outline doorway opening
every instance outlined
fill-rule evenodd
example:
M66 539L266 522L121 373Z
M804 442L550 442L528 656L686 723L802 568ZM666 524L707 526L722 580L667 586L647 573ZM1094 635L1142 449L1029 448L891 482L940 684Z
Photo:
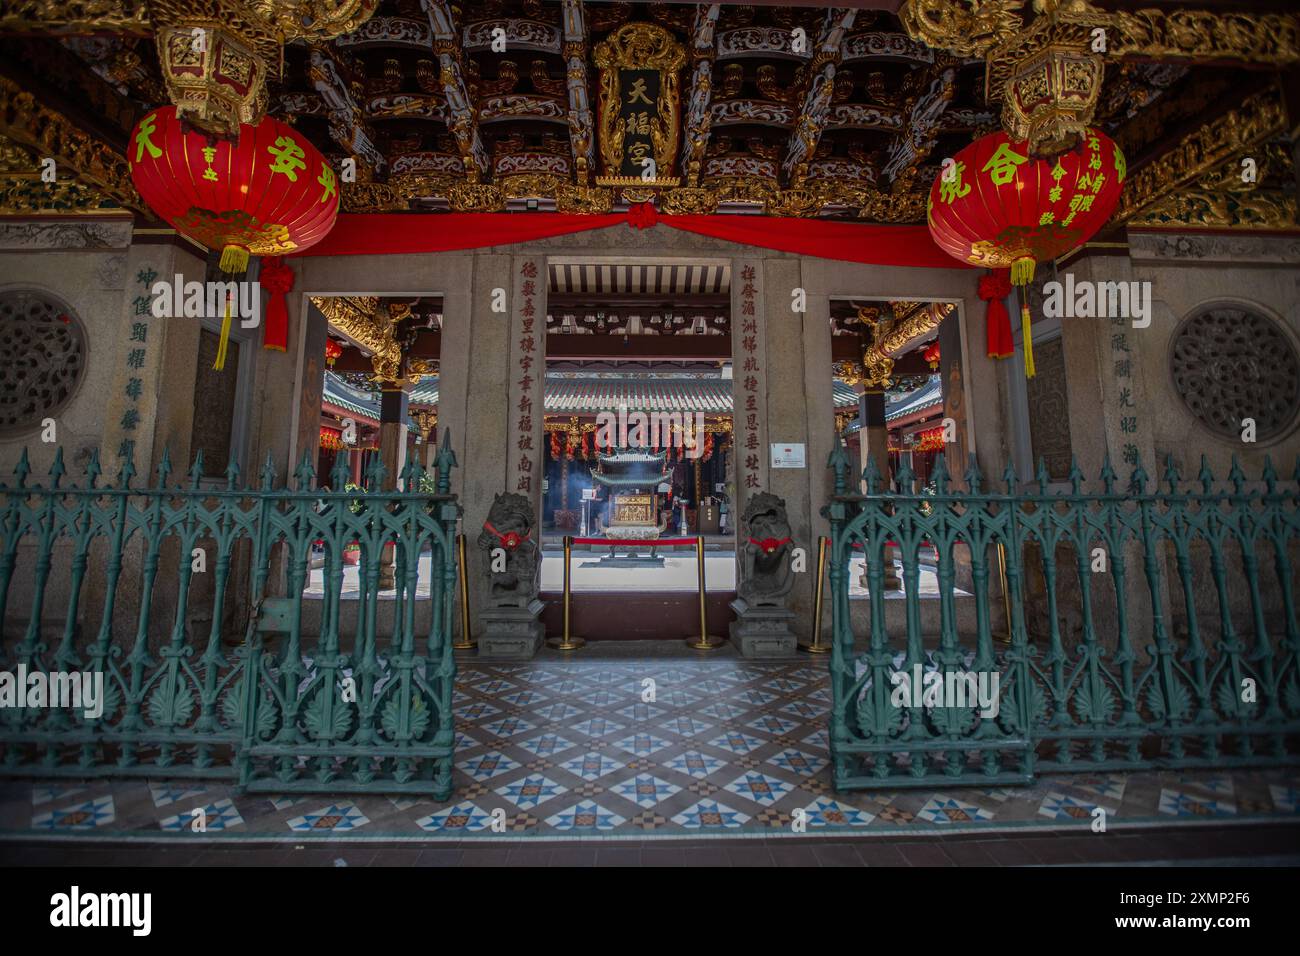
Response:
M662 616L682 614L682 633L698 630L698 608L681 594L698 590L697 538L701 538L707 593L711 602L735 592L734 456L732 418L730 262L554 260L549 261L545 397L542 591L562 594L565 538L572 539L569 567L577 624L592 636L642 637L635 621L646 620L659 636L677 636ZM628 598L654 603L655 608L628 607ZM589 633L604 618L600 634Z

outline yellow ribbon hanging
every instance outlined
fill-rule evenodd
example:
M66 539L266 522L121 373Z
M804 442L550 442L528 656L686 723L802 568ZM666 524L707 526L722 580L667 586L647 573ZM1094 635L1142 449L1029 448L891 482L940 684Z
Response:
M232 296L228 293L226 297L224 316L220 334L218 349L213 369L217 371L223 371L226 358L232 322Z
M1036 374L1032 342L1032 322L1028 302L1022 301L1021 310L1022 334L1022 340L1026 378L1033 378Z
M229 244L223 247L219 263L220 270L226 274L244 274L248 269L250 254L248 249L234 244ZM213 369L217 371L223 370L226 358L232 321L232 296L227 294L224 314L217 354Z
M1021 306L1022 346L1026 379L1034 378L1036 373L1032 345L1032 321L1028 301L1027 287L1033 280L1036 264L1032 257L1025 256L1013 262L1011 269L1011 283L1018 288Z

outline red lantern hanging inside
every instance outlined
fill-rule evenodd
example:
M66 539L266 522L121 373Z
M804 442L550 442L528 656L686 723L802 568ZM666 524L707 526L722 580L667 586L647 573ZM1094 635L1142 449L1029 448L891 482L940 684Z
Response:
M993 269L1010 268L1011 284L1021 287L1021 310L1026 376L1034 374L1029 312L1023 289L1033 280L1036 263L1053 260L1088 240L1106 223L1116 206L1126 174L1126 161L1120 148L1102 132L1091 128L1075 149L1045 159L1031 156L1027 143L1013 141L1003 132L992 133L972 143L947 162L931 187L928 205L929 229L936 244L958 260Z
M336 361L343 354L343 345L334 339L327 337L325 347L325 356L327 364L332 369Z
M302 134L268 115L257 126L242 126L237 142L212 139L185 128L170 105L147 113L135 127L128 145L128 160L135 188L158 216L182 233L208 247L221 250L220 268L227 273L246 272L250 255L279 256L306 249L325 237L333 226L340 206L335 172L322 155ZM269 306L263 345L283 349L287 331L282 313ZM293 288L292 272L281 265L265 278L275 296ZM215 369L223 367L231 317L228 307ZM279 327L273 328L270 319L274 312Z
M938 371L941 360L940 347L937 340L927 347L923 353L923 357L932 371Z

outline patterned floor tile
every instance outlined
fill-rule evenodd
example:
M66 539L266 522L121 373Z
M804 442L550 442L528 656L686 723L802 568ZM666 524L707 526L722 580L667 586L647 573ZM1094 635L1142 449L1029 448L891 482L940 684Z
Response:
M811 776L816 774L829 763L828 759L812 753L796 749L787 749L769 758L769 762L787 771L804 776Z
M1294 814L1300 812L1300 789L1276 784L1271 784L1268 789L1275 809L1280 812Z
M498 788L495 792L521 809L533 809L541 803L566 792L566 788L541 775L531 775L521 780Z
M712 729L716 725L702 722L699 719L684 715L660 724L662 728L678 735L690 737L697 737Z
M601 807L592 801L585 800L566 810L547 818L545 822L554 829L568 833L578 831L609 831L625 822L624 818Z
M611 791L647 809L651 808L680 791L680 787L649 774L640 774L611 787Z
M626 766L625 762L616 760L600 753L590 752L561 764L561 768L587 781L594 781L616 770L621 769Z
M159 784L149 783L149 790L155 807L161 808L168 805L204 795L206 791L204 787L187 787L174 784L164 783Z
M301 832L328 831L335 832L348 832L364 826L371 821L351 802L342 802L324 807L318 810L287 820L289 829Z
M490 752L457 764L457 768L475 780L482 781L519 768L522 764L499 752Z
M538 756L547 756L556 754L572 748L576 744L554 733L548 733L519 743L518 746Z
M615 746L627 752L640 756L646 756L671 746L670 742L654 735L646 733L637 733L615 742Z
M760 717L745 724L746 727L777 736L783 735L800 726L797 722L769 714Z
M626 729L625 725L607 719L603 717L594 717L579 723L571 725L572 729L582 735L594 738L602 737Z
M827 797L820 797L804 809L805 823L808 829L845 826L854 827L865 827L875 819L873 814Z
M593 659L572 658L507 664L461 662L456 684L454 797L446 803L433 802L431 792L358 796L353 802L334 795L236 795L227 785L169 781L162 771L152 780L0 782L0 826L6 833L96 830L155 838L190 835L193 807L204 809L211 839L270 835L368 841L397 834L419 838L482 839L505 833L525 837L678 837L703 834L850 833L864 829L915 832L986 824L1057 829L1086 826L1098 805L1129 822L1161 821L1171 827L1212 818L1294 818L1300 803L1300 774L1290 769L1051 773L1029 786L967 787L942 791L917 789L838 792L833 789L828 750L829 675L824 661L752 663L722 656L706 659ZM159 756L156 748L142 748L137 757L146 765Z
M1166 788L1161 790L1158 809L1160 813L1180 817L1207 817L1236 815L1237 809L1233 803L1214 799L1208 799L1176 790Z
M689 830L734 829L743 826L750 818L745 814L707 798L696 803L672 817L672 821L678 825Z
M930 823L939 824L966 823L992 820L994 816L991 812L971 804L941 795L936 795L927 802L917 815L917 819Z
M757 772L749 772L726 785L724 789L749 799L764 806L771 806L794 789L793 785L779 779Z
M1057 792L1049 792L1039 806L1038 814L1051 819L1065 821L1073 820L1084 821L1092 821L1095 811L1099 805L1093 802L1080 800L1072 796ZM1102 807L1108 817L1115 815L1115 809L1108 807Z
M725 750L734 754L747 754L765 745L768 742L740 732L730 732L707 742L712 746Z
M162 819L159 825L162 830L176 832L188 831L196 833L221 832L243 825L244 821L230 798L225 798L214 803ZM195 810L201 810L203 814L197 814Z
M31 803L33 807L40 806L47 803L65 800L86 791L86 787L82 786L52 785L38 785L32 787Z
M463 801L453 806L416 820L416 824L420 829L433 832L478 832L487 829L491 825L492 815L484 811L471 801Z
M698 779L705 778L725 766L722 761L696 751L688 751L674 757L665 765L669 768Z
M116 817L114 801L111 794L73 805L49 811L33 816L31 827L37 830L90 830L113 823Z

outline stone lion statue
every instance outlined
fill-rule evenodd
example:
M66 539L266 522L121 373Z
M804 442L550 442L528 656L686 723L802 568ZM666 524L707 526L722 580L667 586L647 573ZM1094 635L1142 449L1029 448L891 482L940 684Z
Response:
M511 493L495 494L488 517L477 540L478 547L485 555L485 565L488 569L489 587L485 602L486 607L527 607L539 592L541 553L539 543L533 538L534 518L531 504L525 496Z
M741 519L741 571L737 595L752 606L783 606L785 597L793 588L792 554L794 550L785 502L777 496L764 492L750 497Z

